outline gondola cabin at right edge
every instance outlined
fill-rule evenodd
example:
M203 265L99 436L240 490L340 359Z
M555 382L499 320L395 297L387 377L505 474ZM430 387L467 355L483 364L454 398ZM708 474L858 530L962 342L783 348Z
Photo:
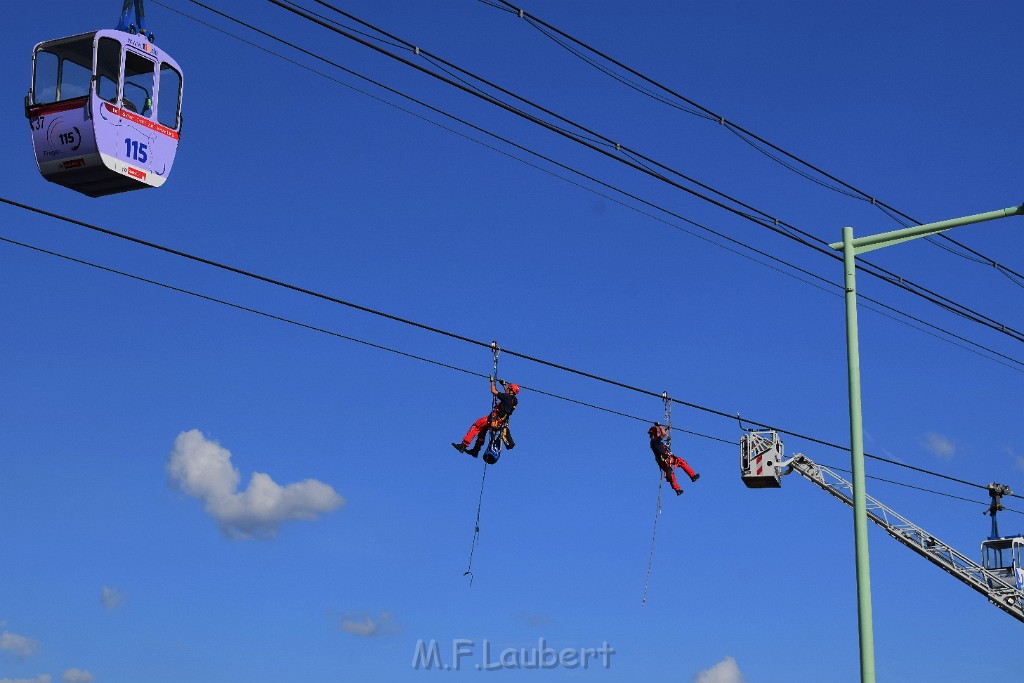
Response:
M93 197L164 185L171 169L180 138L183 82L181 67L143 31L119 30L121 26L38 43L33 50L32 83L25 101L25 112L29 121L37 165L44 179Z

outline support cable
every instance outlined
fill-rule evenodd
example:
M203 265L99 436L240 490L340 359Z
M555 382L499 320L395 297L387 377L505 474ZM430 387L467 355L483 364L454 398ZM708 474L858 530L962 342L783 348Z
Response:
M771 215L583 126L430 53L322 0L316 2L391 39L399 41L433 63L439 61L482 83L562 121L603 142L610 149L604 149L592 139L586 139L582 133L575 133L515 107L477 88L465 85L462 81L435 72L376 45L354 34L354 29L339 27L339 23L322 19L289 0L267 0L272 3L303 18L465 92L521 117L703 200L813 249L835 260L843 258L827 247L827 242L805 231L775 219ZM1024 332L1000 322L860 258L858 265L865 272L967 319L1024 343ZM636 157L720 197L716 199L686 186L637 161ZM726 201L739 205L743 210L730 205Z
M414 321L376 309L344 300L337 297L268 277L249 271L94 225L0 197L0 202L71 223L92 230L243 276L251 279L374 315L480 347L491 348L491 344L453 332ZM662 394L613 379L520 352L504 349L506 354L547 367L644 395L654 397L665 398ZM797 432L776 427L768 423L748 418L741 419L760 429L774 431L825 446L848 452L848 447ZM966 485L987 490L988 487L866 453L866 457L935 476ZM668 398L672 403L731 420L737 419L738 415L675 398ZM5 239L4 241L16 244L21 244ZM1015 493L1014 497L1024 498Z
M703 106L549 23L516 7L506 0L478 0L482 3L526 20L529 25L574 55L626 86L670 106L700 118L716 122L759 151L778 163L809 180L843 195L869 202L898 223L904 224L897 216L920 226L921 222L792 153ZM929 237L930 242L965 259L993 267L1008 277L1015 284L1024 287L1024 275L944 234L935 236L953 244L972 255L956 254ZM681 106L646 88L624 78L564 42L558 36L567 40L677 99L687 106ZM781 159L764 147L780 154L838 185L825 182Z
M738 247L755 253L822 282L830 287L842 289L841 285L756 248L587 174L424 102L285 40L195 0L189 1L222 17L403 98L599 185L732 243ZM708 238L634 206L511 154L381 98L221 29L170 6L154 0L163 7L311 72L418 118L555 177L658 221L811 286L828 291L821 286ZM1024 372L1024 363L943 328L922 320L905 312L862 295L861 299L904 317L907 321L876 309L872 310L893 320L965 350L1020 372ZM906 282L898 276L894 282ZM863 267L863 259L857 267Z

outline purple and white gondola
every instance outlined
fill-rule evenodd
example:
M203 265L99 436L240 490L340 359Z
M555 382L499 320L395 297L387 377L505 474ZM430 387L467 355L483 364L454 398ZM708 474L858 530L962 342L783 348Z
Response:
M40 43L33 50L32 85L25 102L38 168L45 179L93 197L162 185L169 175L180 139L183 81L181 68L166 52L152 43L152 35L134 32L134 26L129 30L105 29Z

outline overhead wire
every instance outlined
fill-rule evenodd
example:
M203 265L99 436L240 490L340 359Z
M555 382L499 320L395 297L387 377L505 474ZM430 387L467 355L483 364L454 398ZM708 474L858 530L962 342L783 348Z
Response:
M546 156L461 118L332 61L195 0L189 1L249 29L317 59L437 113L543 160L683 221L746 249L770 258L790 268L835 286L839 286L819 276L777 257L768 254L697 222L641 198ZM161 2L153 0L158 4L231 37L374 99L486 147L616 203L749 259L750 255L745 255L634 207L599 191L558 175L547 169L512 155L505 151L482 142L459 131L443 125L366 91L339 80L255 43L219 28ZM783 274L792 275L763 262L751 259ZM807 284L818 287L813 283L801 280Z
M989 506L988 503L967 498L932 489L917 486L881 477L870 475L865 475L865 478L901 487L919 491L977 505ZM853 473L849 468L839 467L831 464L814 461L818 464L833 470L851 474ZM1004 507L1003 510L1020 514L1024 514L1024 511Z
M0 197L0 203L58 220L141 246L248 278L260 282L363 312L479 347L492 348L490 343L447 330L415 321L314 290L200 256L128 235L56 213ZM657 392L514 350L502 349L503 353L543 366L658 399L731 420L739 418L737 415L673 397L667 399L663 392ZM826 440L770 425L765 422L743 417L741 421L783 434L842 451L848 451L848 448ZM866 453L866 457L973 487L988 490L986 486ZM163 285L153 280L144 280L153 284ZM176 289L183 293L192 293L182 289ZM283 318L276 319L298 324ZM125 273L104 268L110 272ZM646 422L643 418L628 416ZM1013 497L1024 498L1012 493ZM47 252L58 256L57 252ZM141 280L138 276L128 276ZM77 262L92 265L84 261Z
M23 248L147 284L276 321L404 357L487 380L488 375L434 359L355 337L241 304L149 278L41 247L0 235L0 242ZM521 383L521 387L537 394L587 408L649 424L649 419L555 393L533 386ZM676 428L681 432L705 439L733 445L734 441L695 431Z
M69 260L81 264L93 267L179 292L198 297L213 302L233 307L237 309L267 317L272 319L359 343L414 359L435 364L442 367L478 376L484 376L479 373L472 372L455 366L369 342L271 314L266 313L254 308L243 306L166 284L71 257L6 238L0 236L0 241L34 250ZM140 245L159 249L165 252L199 261L205 264L228 270L237 274L255 278L264 282L278 286L283 286L306 295L318 296L333 302L356 308L362 311L384 316L394 321L412 325L433 332L438 332L466 342L479 343L474 340L444 331L440 329L422 325L409 320L383 313L379 311L315 293L314 291L295 287L273 279L260 276L238 269L182 252L113 232L100 229L109 235L128 239ZM644 422L650 421L645 419L541 391L533 388L533 391L601 410ZM591 374L580 372L563 366L553 365L535 358L509 351L511 355L548 365L564 370L603 381L611 381ZM883 481L969 502L977 502L940 492L891 481L874 477L868 477ZM891 461L866 454L870 458L874 458L937 476L944 476L924 469L911 467L895 461ZM680 429L679 431L730 444L734 442L707 435ZM58 217L62 220L68 220L81 226L97 228L51 213L43 212L52 217ZM953 481L983 488L979 485L949 477L944 477ZM480 508L478 504L476 530L479 534ZM29 208L14 202L0 199L6 203L23 208ZM674 401L695 408L697 404L689 404L685 402ZM636 390L636 388L616 383L620 386ZM483 492L483 480L481 486L481 500ZM470 567L472 563L472 548L470 558ZM483 477L487 476L485 467ZM660 489L659 491L659 510L660 508ZM794 433L778 430L788 434ZM474 548L477 541L474 537ZM1020 513L1011 509L1008 511ZM650 567L648 567L648 577L650 572Z
M267 1L338 34L465 92L475 96L646 174L705 201L813 249L835 260L841 260L841 256L827 246L825 241L789 224L788 228L806 237L802 237L777 227L782 221L733 197L610 139L470 72L421 48L401 39L322 0L316 2L404 44L407 49L414 49L416 55L442 61L445 65L556 118L601 140L617 152L625 150L651 164L719 196L722 199L716 199L679 183L647 166L603 148L598 144L509 104L492 95L424 67L355 35L349 28L340 28L337 22L326 21L288 0L269 0ZM864 272L928 301L948 311L1024 343L1024 332L956 302L925 287L860 258L858 265ZM725 203L731 202L762 215L763 219Z
M920 226L920 221L891 206L862 190L743 127L579 39L505 0L478 0L482 3L522 18L533 28L572 54L630 88L697 117L717 122L748 144L775 161L805 178L835 192L871 203L898 222L897 215ZM1017 285L1024 287L1024 275L944 234L940 234L928 241L966 259L995 268ZM559 38L563 38L638 78L684 103L683 107L599 64ZM772 151L781 155L831 181L826 182L807 173L774 155ZM940 244L938 239L954 244L969 254L957 253Z
M663 180L666 179L647 164L639 163L638 159L644 159L650 161L659 167L687 181L695 184L704 189L711 191L728 200L736 203L745 208L759 214L767 220L772 220L777 228L781 225L806 237L817 240L823 245L827 243L805 231L786 225L766 212L761 211L737 199L719 191L678 171L623 147L622 151L641 167L650 174ZM925 298L952 312L963 315L968 312L978 315L976 311L972 311L966 307L908 280L885 269L878 270L888 276L886 280L904 288L908 285L932 296ZM987 316L983 316L980 318L973 318L970 316L964 316L979 322L983 322L992 328L1004 333L1010 332L1021 341L1024 341L1024 334L997 321ZM550 111L512 93L511 94L515 97L534 106L547 113ZM794 237L794 232L789 232L786 236L806 244L803 240ZM555 114L558 118L577 126L579 125ZM315 0L320 4L330 7L332 6L322 0ZM873 268L878 268L862 259L860 263L868 265ZM838 254L830 253L828 254L834 258L839 258ZM345 16L352 17L352 15L347 13L343 13ZM937 300L930 297L935 297L945 303L941 303ZM605 138L606 142L611 143L611 139ZM490 81L483 81L491 86ZM364 22L360 22L365 25L372 26ZM952 308L945 304L951 304ZM617 151L620 147L616 145ZM587 129L580 126L583 130ZM508 92L503 89L502 92ZM296 3L289 3L293 5Z
M841 286L783 259L766 253L709 227L630 193L461 118L307 50L195 0L190 1L229 20L297 50L423 107L586 179L694 226L745 249L771 259L789 268L819 280L833 287ZM824 287L795 276L783 270L700 235L597 190L557 174L548 169L513 155L506 151L488 144L359 88L213 25L157 0L152 0L157 4L205 26L357 92L494 151L514 159L575 186L719 247L809 285L827 291Z
M476 85L471 81L477 81L505 95L518 99L522 102L562 121L570 127L582 131L582 133L572 133L569 128L548 123L552 128L566 135L577 135L593 144L615 147L615 144L597 133L588 130L548 109L542 107L521 97L497 84L480 77L439 56L417 46L331 4L317 0L313 0L323 6L382 35L400 44L401 48L415 56L421 57L426 61L443 72L469 92L489 100L495 99L484 89ZM291 0L270 0L274 3L308 20L313 20L326 28L365 35L359 30L315 12ZM509 111L524 117L533 117L526 111L505 103Z
M0 198L0 201L16 207L40 213L56 219L63 220L102 232L112 236L123 238L137 243L141 245L159 249L176 255L197 260L206 264L229 270L241 274L256 278L268 283L293 289L302 293L329 299L337 303L339 303L369 312L379 313L396 321L413 325L430 331L443 333L446 334L450 334L438 329L412 322L399 317L386 314L354 304L318 294L309 290L305 290L301 288L297 288L278 281L260 276L228 266L211 261L200 257L196 257L185 253L142 240L108 230L66 217L50 212L26 205L4 198ZM595 379L612 383L625 388L646 393L653 396L657 394L624 384L616 382L588 373L584 373L567 367L549 363L545 361L521 354L518 354L514 352L508 352L512 355L516 355L525 359L556 367L563 370ZM550 394L539 389L533 388L531 390L557 398L570 401L585 406L624 416L633 419L646 422L646 418L641 418L605 408L591 404L560 396L554 394ZM921 472L949 479L949 480L964 484L977 487L984 488L983 486L962 480L950 477L926 470L918 468L894 461L889 460L868 454L865 455L870 458L878 459L896 465L903 467L907 467L911 469L915 469ZM844 447L800 434L781 429L775 428L778 432L802 438L824 445L835 448L838 448L842 450L846 450ZM674 402L682 404L695 409L709 411L723 417L732 417L721 411L715 411L696 404L693 404L675 399L673 399ZM698 436L718 440L727 443L731 443L731 442L695 432L688 432ZM458 335L454 335L461 340L478 344L483 344L483 342L478 342ZM435 362L428 359L418 357L411 354L405 354L401 352L394 351L397 353L402 353L411 357L428 362ZM463 372L470 372L465 370L444 364L440 364ZM747 420L753 423L761 425L761 426L771 428L769 425L758 423L752 420ZM367 343L360 340L342 336L344 338L359 342L360 343ZM294 321L289 321L282 318L277 319L287 322L290 322L294 324L303 325ZM313 329L317 329L317 331L325 332L331 334L330 332L316 328L310 328ZM331 77L319 72L315 72L330 79ZM254 46L266 50L261 46L251 43ZM228 16L216 11L206 7L223 16ZM296 64L305 68L310 68L297 63ZM277 55L275 55L287 60L288 58ZM232 36L240 40L244 40L236 36ZM201 3L195 2L195 4L203 5ZM678 431L687 432L687 430L681 430ZM136 276L127 275L131 278ZM347 86L349 84L340 83ZM470 373L474 375L479 373ZM154 0L161 4L158 0ZM144 278L136 278L140 280ZM183 292L187 290L179 290ZM167 7L173 10L174 8ZM202 296L201 294L196 296ZM227 305L233 305L232 303ZM195 17L188 17L191 18Z
M316 2L362 25L403 43L404 49L434 64L438 62L502 94L513 98L581 132L573 134L568 128L551 123L497 98L478 87L466 85L464 79L456 80L436 73L411 61L365 41L349 32L354 30L335 21L327 21L291 0L267 0L272 3L297 15L435 78L539 125L619 161L745 218L757 220L752 216L676 183L649 166L636 161L641 159L697 185L702 188L776 223L777 219L714 188L670 168L614 140L467 70L424 49L396 36L322 0ZM628 159L611 154L609 150L625 153Z
M65 254L0 235L1 242L123 277L209 302L336 338L359 344L382 351L476 377L485 378L484 374L441 361L362 339L223 299ZM534 393L577 405L645 423L650 423L649 419L551 392L522 383L521 387ZM939 491L872 475L865 475L870 479L961 501L985 506L986 503ZM736 441L673 426L675 431L733 446ZM871 455L866 453L866 457L907 468L924 474L950 479L939 473ZM848 469L822 463L834 470L849 472ZM470 568L477 535L474 540L470 555ZM1003 509L1019 514L1024 512L1010 508ZM479 506L476 528L479 533ZM658 508L660 510L660 482ZM668 402L667 397L662 396L663 401Z
M791 269L823 282L833 288L833 294L842 289L841 285L706 226L542 154L384 84L245 22L196 0L188 0L200 7L282 44L421 106L590 181L730 242L741 248L771 259ZM217 27L161 2L154 0L158 4L199 23L369 97L520 162L698 238L814 287L828 291L828 289L745 254L608 195L502 150L389 101ZM908 319L901 319L869 305L864 307L958 347L1020 372L1024 370L1023 362L862 294L861 300Z
M467 71L420 48L412 46L412 44L369 23L323 0L314 0L319 4L331 9L336 12L373 30L378 31L387 36L389 39L403 43L406 49L414 51L418 55L423 56L434 64L442 63L447 67L443 69L447 74L456 78L463 84L469 85L465 79L454 75L453 69L457 69L461 72L466 74L505 94L507 94L567 123L591 134L590 140L594 140L595 136L603 141L609 146L614 145L616 149L619 149L619 144L606 137L599 134L563 117L552 111L526 99L491 82ZM297 13L308 12L314 16L327 21L334 25L358 32L356 29L351 29L325 17L321 14L315 13L299 5L291 0L284 0L281 3L276 0L270 0L276 4L282 5L286 4L291 7L285 7ZM742 205L749 209L757 211L767 218L772 218L769 214L757 210L745 204L734 198L719 192L714 188L705 185L693 179L663 165L662 167L708 190L718 194ZM745 135L760 139L748 131L738 127L733 132L741 136ZM506 2L507 10L511 13L517 13L522 17L524 12ZM705 118L717 119L717 115L707 111ZM644 168L653 174L655 172L648 166L644 164ZM637 156L634 152L629 155L636 161ZM828 186L838 191L842 190L833 186ZM858 189L850 187L855 191L863 195ZM478 92L483 92L478 88L473 88ZM873 198L869 198L872 203L876 203ZM646 94L651 94L649 91L643 90ZM782 152L788 154L785 150L778 149ZM832 178L838 182L843 182L838 179ZM721 123L725 123L725 119L721 119ZM898 278L902 281L906 278ZM797 159L802 163L806 163L801 160ZM558 130L565 130L563 127ZM365 35L365 31L360 33ZM777 218L774 222L778 223ZM492 3L486 3L494 6ZM572 51L578 55L579 53ZM806 235L803 231L799 231ZM699 114L703 112L696 112Z
M480 378L487 378L488 375L434 359L299 321L250 306L240 304L206 294L72 256L0 235L1 242L133 280L258 316L400 356ZM595 410L650 424L649 419L544 390L527 384L520 384L522 388L534 393ZM980 505L988 504L947 493L867 474L866 478ZM865 453L870 458L909 469L917 472L981 488L987 488L980 485L949 477L936 472ZM673 431L733 446L737 441L673 426ZM846 472L850 470L826 464L830 468ZM667 405L672 400L663 394L661 398ZM1010 508L1005 509L1020 514L1024 513ZM1011 493L1010 497L1024 498Z

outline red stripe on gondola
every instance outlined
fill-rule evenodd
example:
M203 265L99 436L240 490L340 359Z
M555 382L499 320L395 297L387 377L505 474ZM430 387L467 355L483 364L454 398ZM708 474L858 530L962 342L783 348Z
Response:
M127 174L131 177L141 180L146 180L146 173L138 169L132 167L128 167Z
M167 127L148 119L128 110L118 108L108 103L104 104L108 111L112 113L149 129L163 134L176 140L179 139L179 133Z
M83 107L87 101L87 97L83 96L78 98L54 103L32 106L28 108L28 117L31 118Z

